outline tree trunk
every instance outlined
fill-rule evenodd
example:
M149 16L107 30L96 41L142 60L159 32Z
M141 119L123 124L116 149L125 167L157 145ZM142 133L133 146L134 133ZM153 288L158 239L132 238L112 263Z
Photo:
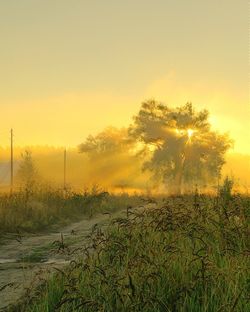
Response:
M176 195L180 195L182 192L182 170L181 170L183 168L180 168L180 169L176 174L175 176L174 185L174 192Z
M176 161L176 167L173 184L173 194L177 195L181 195L182 193L182 187L183 171L184 167L185 157L184 155L180 155Z

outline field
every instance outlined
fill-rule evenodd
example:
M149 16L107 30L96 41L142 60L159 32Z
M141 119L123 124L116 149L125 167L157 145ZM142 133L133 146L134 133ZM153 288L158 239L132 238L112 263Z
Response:
M249 260L250 245L249 234L250 198L239 194L231 195L226 187L217 196L199 195L161 197L156 199L149 198L141 199L141 206L128 207L126 217L114 219L112 223L105 231L97 227L93 229L90 243L83 247L80 255L66 267L46 280L36 289L27 293L26 300L12 311L46 312L53 311L181 311L192 311L196 312L209 311L250 311L249 295L250 291Z
M49 186L41 186L31 192L28 190L24 189L11 195L7 194L0 194L0 237L9 233L36 232L46 231L49 229L64 225L77 220L81 217L86 217L90 218L99 212L113 212L120 209L124 209L133 202L138 201L137 196L128 196L127 194L113 195L103 191L98 186L94 186L91 190L86 190L82 193L77 193L68 189L69 190L56 189Z
M0 2L0 66L1 70L0 117L0 312L250 312L250 123L247 42L249 27L249 1L196 1L144 1L85 1L13 0Z

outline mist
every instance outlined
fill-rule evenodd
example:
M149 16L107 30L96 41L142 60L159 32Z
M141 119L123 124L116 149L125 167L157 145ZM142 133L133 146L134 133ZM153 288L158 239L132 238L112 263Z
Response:
M67 149L67 168L66 177L67 185L73 189L78 191L82 191L86 188L91 188L95 183L107 190L117 192L145 192L154 185L149 172L142 171L142 159L135 156L134 152L119 154L119 157L111 153L104 158L100 155L92 159L83 153L79 153L79 147ZM27 150L31 151L33 160L39 174L40 181L51 184L57 187L63 187L64 147L32 146L26 147L16 147L14 155L14 186L18 182L15 181L21 159L21 153ZM250 155L246 154L235 153L231 151L226 154L226 163L223 167L222 174L224 176L228 175L234 177L238 189L244 192L250 188ZM0 190L8 190L10 181L10 164L9 157L10 153L8 148L0 148ZM162 189L158 185L158 190Z

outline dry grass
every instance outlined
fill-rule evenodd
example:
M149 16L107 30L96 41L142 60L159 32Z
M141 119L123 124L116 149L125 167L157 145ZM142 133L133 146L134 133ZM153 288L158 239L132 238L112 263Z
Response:
M137 197L130 196L123 194L117 196L104 192L100 189L95 189L82 193L78 193L68 190L66 191L43 186L38 188L34 191L24 190L14 193L13 195L5 194L0 194L0 236L6 233L27 232L37 232L46 230L57 225L64 225L79 219L82 215L90 218L95 214L99 212L112 212L116 210L123 209L132 202L137 201Z

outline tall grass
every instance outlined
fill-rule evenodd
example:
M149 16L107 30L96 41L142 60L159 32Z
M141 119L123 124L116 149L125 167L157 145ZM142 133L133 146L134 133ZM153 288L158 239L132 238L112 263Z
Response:
M117 196L110 194L99 189L95 189L81 193L77 193L70 190L65 191L61 189L55 189L51 187L45 187L43 186L31 191L24 189L11 195L7 194L0 195L0 235L7 232L28 231L34 232L48 229L48 228L57 224L66 224L75 220L78 220L79 216L86 216L91 218L93 215L99 212L110 212L127 207L130 203L137 200L134 196L131 197L126 194L117 195Z
M33 298L19 307L20 311L36 312L63 311L143 311L147 312L168 311L193 312L250 311L249 295L250 291L249 260L249 232L250 198L223 192L217 197L212 197L201 195L190 196L170 197L160 201L157 208L148 208L143 211L128 209L127 218L119 218L104 232L99 229L95 229L92 234L92 243L83 248L82 256L64 270L47 280L37 293L37 298Z

